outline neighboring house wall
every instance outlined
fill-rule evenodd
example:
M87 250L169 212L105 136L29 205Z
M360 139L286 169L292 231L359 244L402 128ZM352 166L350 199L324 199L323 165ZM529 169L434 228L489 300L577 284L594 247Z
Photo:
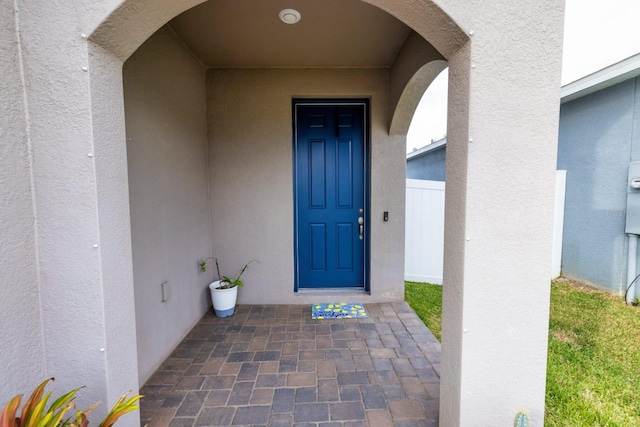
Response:
M567 169L565 221L563 242L562 271L565 276L587 281L599 287L623 294L626 287L626 243L625 226L627 176L629 161L640 161L640 91L639 78L635 78L563 104L560 113L558 152L558 169Z
M420 155L407 159L407 178L412 179L438 181L445 181L446 171L446 145L443 144L436 149Z
M31 169L31 149L28 131L28 118L25 100L18 33L12 2L4 1L0 3L0 94L2 100L0 104L0 326L0 365L2 369L0 391L0 406L15 394L27 392L44 378L46 370L40 311L40 295L35 230L35 218Z
M318 296L294 292L292 130L292 97L370 97L371 143L371 295L360 294L356 297L364 301L403 300L404 228L404 139L391 139L388 134L388 69L210 69L207 73L207 82L212 225L214 254L220 258L223 274L235 273L248 259L258 259L262 263L253 265L245 272L246 286L239 291L240 303L310 303L317 300ZM389 211L389 222L382 222L382 211Z
M561 272L565 276L588 282L598 287L622 294L629 282L626 276L627 262L627 240L624 232L625 226L627 173L629 161L640 161L640 86L636 77L562 104L560 115L558 154L558 169L567 171L565 226L563 235ZM414 155L410 153L407 160L407 179L444 180L446 149L444 145L435 149Z
M210 306L206 276L199 273L198 260L211 256L211 237L207 167L205 82L205 69L190 53L168 27L163 27L148 40L128 59L123 68L132 242L139 380L144 383ZM164 281L167 300L163 303L161 285Z

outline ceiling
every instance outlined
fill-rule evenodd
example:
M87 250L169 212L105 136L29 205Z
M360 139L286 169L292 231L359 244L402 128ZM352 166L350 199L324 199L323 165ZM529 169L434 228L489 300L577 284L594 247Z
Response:
M384 11L359 0L210 0L182 13L168 24L202 62L209 67L390 67L411 30L408 27ZM279 20L279 11L290 7L300 12L301 20L296 24L286 24Z

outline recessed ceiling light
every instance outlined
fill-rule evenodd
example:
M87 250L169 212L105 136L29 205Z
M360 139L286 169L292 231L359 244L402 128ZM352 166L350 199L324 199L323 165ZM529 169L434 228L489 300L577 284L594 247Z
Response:
M300 21L301 17L301 15L297 10L291 9L284 9L279 12L279 17L281 21L287 24L294 24Z

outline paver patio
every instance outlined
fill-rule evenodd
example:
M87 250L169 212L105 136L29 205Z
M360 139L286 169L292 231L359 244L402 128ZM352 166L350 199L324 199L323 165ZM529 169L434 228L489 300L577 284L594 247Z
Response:
M142 388L141 416L142 425L157 426L321 426L331 427L382 426L438 426L440 344L406 302L365 304L369 318L360 319L335 319L311 320L311 305L253 306L239 306L233 317L217 318L209 311Z

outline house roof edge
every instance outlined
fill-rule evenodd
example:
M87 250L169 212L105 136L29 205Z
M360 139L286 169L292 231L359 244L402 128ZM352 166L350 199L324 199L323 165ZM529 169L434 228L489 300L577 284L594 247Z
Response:
M561 103L565 103L582 97L622 82L636 77L640 75L640 53L639 53L625 59L565 85L561 89Z
M416 157L420 157L420 156L443 147L446 145L446 137L445 137L433 142L413 151L406 154L406 159L408 160Z

